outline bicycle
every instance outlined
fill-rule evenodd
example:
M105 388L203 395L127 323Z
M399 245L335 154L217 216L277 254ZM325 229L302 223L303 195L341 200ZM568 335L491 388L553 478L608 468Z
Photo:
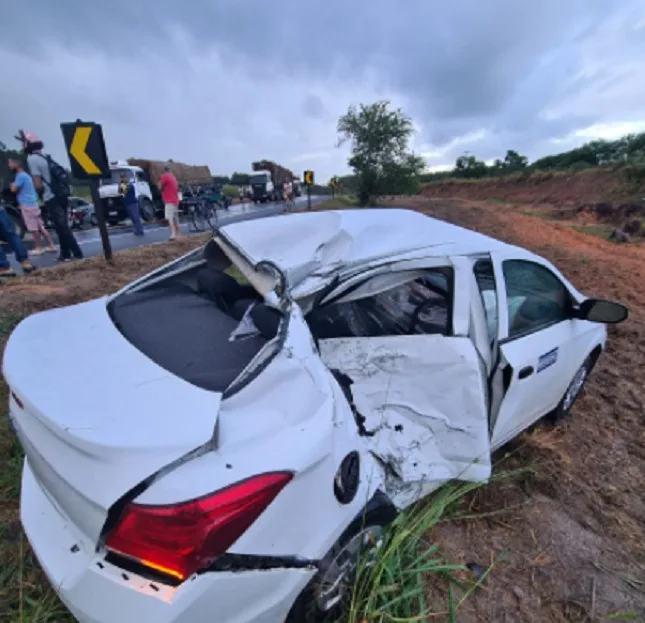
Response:
M206 200L202 200L189 206L189 210L194 229L199 232L203 232L206 228L206 224L214 231L218 220L217 213L212 204L212 203ZM213 220L215 221L215 225L213 224Z

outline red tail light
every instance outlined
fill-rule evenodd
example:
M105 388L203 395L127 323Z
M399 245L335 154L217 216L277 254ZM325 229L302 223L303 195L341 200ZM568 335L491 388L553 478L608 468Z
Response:
M132 559L149 568L181 580L206 567L229 548L255 521L293 477L291 473L281 472L260 475L240 482L202 498L171 506L160 506L128 504L122 513L115 528L108 535L105 544L107 551Z

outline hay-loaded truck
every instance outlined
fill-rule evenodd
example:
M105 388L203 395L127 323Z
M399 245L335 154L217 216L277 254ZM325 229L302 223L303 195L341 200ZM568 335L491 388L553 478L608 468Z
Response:
M180 190L184 188L212 184L212 177L208 166L195 166L175 162L157 161L141 159L130 159L126 161L115 161L110 164L110 179L103 180L99 189L99 194L102 199L108 224L113 225L125 220L128 216L119 187L123 176L134 183L141 216L144 221L150 221L157 217L163 217L164 207L159 187L159 180L167 165L178 181Z
M251 188L251 199L256 203L263 203L269 201L280 201L283 196L283 184L286 182L292 182L294 187L294 191L299 197L299 182L291 170L285 168L272 161L264 160L251 163L253 172L250 177L249 184Z

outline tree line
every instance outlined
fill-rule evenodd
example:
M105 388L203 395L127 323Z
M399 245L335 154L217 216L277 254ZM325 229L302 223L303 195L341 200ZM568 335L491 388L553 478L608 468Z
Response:
M488 164L471 154L466 153L457 158L454 168L447 171L427 173L422 176L422 181L429 182L453 177L472 179L500 176L521 171L581 170L600 166L633 165L642 166L645 162L645 133L627 135L616 140L594 140L574 149L543 157L529 163L528 158L513 150L508 150L503 160L497 158L492 164Z
M380 101L369 105L353 106L338 120L339 145L350 142L352 150L348 163L354 174L340 178L345 189L357 194L361 205L365 205L377 195L415 193L420 184L450 178L475 179L500 176L520 172L564 170L577 170L610 165L626 165L626 176L630 181L645 181L645 133L627 135L617 140L594 140L574 149L540 158L530 164L527 157L512 149L508 149L503 159L499 158L489 164L468 152L458 157L453 168L445 171L429 173L425 169L425 162L408 148L414 131L413 121L399 109L391 110L389 101Z

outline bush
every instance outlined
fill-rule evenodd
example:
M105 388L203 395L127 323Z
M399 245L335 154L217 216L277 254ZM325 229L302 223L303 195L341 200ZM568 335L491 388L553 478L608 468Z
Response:
M235 198L239 198L239 193L238 186L226 184L222 189L222 194L232 199Z

